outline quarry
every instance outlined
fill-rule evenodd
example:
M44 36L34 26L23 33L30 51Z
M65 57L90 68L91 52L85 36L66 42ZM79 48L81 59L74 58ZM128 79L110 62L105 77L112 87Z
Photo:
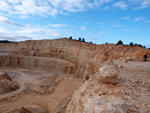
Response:
M0 43L0 113L150 113L150 50L137 46L106 44L99 45L87 43L65 38L49 40L29 40L20 42L4 43ZM148 56L147 61L143 62L143 57L145 54Z

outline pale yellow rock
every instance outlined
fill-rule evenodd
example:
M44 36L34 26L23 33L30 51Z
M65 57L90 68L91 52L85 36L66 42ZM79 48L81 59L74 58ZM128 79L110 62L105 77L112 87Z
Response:
M100 75L99 80L100 82L110 84L116 84L118 81L118 72L114 66L105 65L99 69L100 73L99 77Z
M87 113L127 113L126 105L124 101L119 97L108 95L105 96L105 95L101 96L100 96L96 98L89 98L85 104L84 105L84 111L82 112Z

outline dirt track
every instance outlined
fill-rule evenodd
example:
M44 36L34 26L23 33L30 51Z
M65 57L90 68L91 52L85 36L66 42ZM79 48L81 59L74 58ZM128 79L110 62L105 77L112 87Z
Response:
M23 85L27 82L33 82L38 80L40 78L36 75L34 75L38 77L33 78L33 76L28 75L25 73L18 71L17 72L20 77L16 79L18 79L20 85L20 89L16 90L16 91L5 94L0 96L1 99L6 97L9 99L3 100L0 103L0 113L6 112L12 109L17 108L24 106L37 105L48 109L49 111L54 112L55 110L64 99L76 90L83 82L83 81L79 79L63 78L57 85L53 93L52 94L48 94L44 95L38 94L34 95L30 94L23 94L23 92L22 92L25 88L27 86ZM19 98L14 99L16 98L20 92Z

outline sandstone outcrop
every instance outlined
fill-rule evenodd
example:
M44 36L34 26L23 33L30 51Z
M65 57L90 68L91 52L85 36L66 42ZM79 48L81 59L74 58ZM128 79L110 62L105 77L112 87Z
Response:
M100 77L98 72L95 76L90 76L89 80L86 80L84 84L76 91L75 92L72 99L67 107L66 112L69 113L105 113L109 112L114 113L120 112L118 113L127 113L127 110L126 105L123 99L118 95L109 95L109 89L112 87L116 87L110 84L112 84L117 83L118 79L118 75L117 75L117 79L114 77L116 77L117 72L113 70L115 69L111 66L105 66L101 68L100 67L100 72L101 70L102 74L106 74L108 71L108 74L115 75L115 76L111 76L112 77L107 79L107 77L102 77L102 78L106 78L101 80L102 81L104 81L104 83L111 83L109 84L103 84L100 82L98 81L101 79L101 76ZM110 78L111 79L113 80L111 82ZM113 77L115 78L116 79L113 79ZM104 71L106 72L103 72ZM112 74L111 73L112 71Z
M19 87L18 83L14 80L5 72L0 71L0 94L2 94L13 91L17 90Z
M138 66L140 66L141 71L137 70L135 70L135 64L133 65L134 62L127 63L123 63L124 61L122 63L125 68L118 68L119 71L117 73L115 67L112 66L117 65L114 63L121 62L117 60L115 61L110 61L105 64L108 64L100 68L100 71L95 74L94 76L90 76L88 80L86 80L84 84L77 90L75 92L72 98L67 107L66 112L69 113L142 113L146 113L150 112L149 108L150 106L149 101L150 103L149 96L149 89L146 87L142 85L141 79L146 78L145 80L146 80L143 84L146 82L147 86L149 86L149 71L147 72L148 67L144 67L146 68L144 69L141 68L142 64L139 62ZM111 75L116 75L116 73L118 74L119 72L119 76L117 75L117 79L116 80L115 76L112 76L112 78L108 80L110 83L109 85L108 82L102 83L99 81L101 77L100 72L103 72L104 70L104 75ZM115 82L110 81L111 79L113 80L113 77L115 78L114 80ZM145 75L141 75L141 73L145 73ZM111 66L107 65L111 63ZM112 83L115 83L114 86ZM134 80L132 79L130 78L134 78ZM105 76L107 80L107 77ZM148 61L147 64L148 66Z
M88 102L84 104L84 111L82 112L89 113L127 113L127 110L126 105L123 99L119 98L121 97L107 95L103 95L101 96L100 96L96 98L90 98L86 101Z
M100 73L99 81L103 83L112 84L116 84L118 81L118 72L116 68L113 66L105 65L99 69Z
M110 60L115 60L122 57L127 57L131 59L138 60L142 60L145 53L150 53L146 49L136 46L116 45L111 44L105 45L96 45L77 41L68 39L56 39L54 40L39 40L18 42L14 43L0 44L0 66L9 66L22 67L34 69L39 69L53 71L59 71L65 73L74 75L74 77L80 77L86 79L88 79L90 75L92 75L96 73L103 62Z

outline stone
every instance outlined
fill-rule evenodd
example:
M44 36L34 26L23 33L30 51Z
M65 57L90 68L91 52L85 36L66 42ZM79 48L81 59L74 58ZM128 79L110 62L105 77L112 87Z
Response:
M111 84L115 84L118 83L118 74L119 76L118 72L114 66L105 65L99 69L100 73L99 81L103 83Z
M94 99L89 99L86 101L88 102L84 104L84 108L83 112L86 113L127 113L127 110L125 102L119 97L108 95L102 95L104 96L100 96Z

